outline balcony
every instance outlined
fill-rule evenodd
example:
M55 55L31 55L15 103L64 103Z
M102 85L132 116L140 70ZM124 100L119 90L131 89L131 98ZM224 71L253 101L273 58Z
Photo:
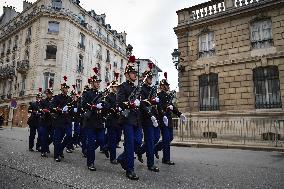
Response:
M21 97L25 95L25 91L21 90L19 93L19 97Z
M10 65L8 65L0 67L0 79L4 79L13 78L11 77L15 76L15 71L14 66Z
M25 41L25 45L27 45L31 43L31 37L29 37L31 36L27 37Z
M85 50L85 45L80 43L79 41L78 43L78 48L83 49L81 50Z
M18 60L16 69L19 73L26 74L28 72L29 68L29 60L21 60L23 61L19 61Z

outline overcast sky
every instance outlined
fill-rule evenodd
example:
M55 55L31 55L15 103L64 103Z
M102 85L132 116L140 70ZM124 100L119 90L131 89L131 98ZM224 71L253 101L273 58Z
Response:
M177 18L176 11L180 9L188 7L207 1L208 0L81 0L81 6L87 10L93 9L98 14L106 13L106 23L111 24L112 28L117 30L119 32L126 31L127 35L127 44L129 43L134 47L133 54L138 58L153 58L158 62L158 66L164 71L168 72L168 79L173 90L178 84L178 75L172 62L171 54L174 48L177 48L177 39L173 29L177 24ZM14 6L18 12L22 11L22 0L1 0L0 3L1 8L5 5ZM3 9L0 10L0 16L3 12ZM28 0L31 2L35 2L37 0ZM164 76L161 73L161 78Z

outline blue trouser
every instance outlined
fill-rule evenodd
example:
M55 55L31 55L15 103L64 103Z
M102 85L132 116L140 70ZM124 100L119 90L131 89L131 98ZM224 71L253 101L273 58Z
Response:
M164 126L165 127L161 127L162 141L159 141L156 145L156 151L160 151L163 150L163 160L166 161L170 161L170 144L173 139L173 129L172 127L168 127Z
M80 123L78 122L74 122L74 126L73 141L74 146L75 145L79 145L80 139Z
M122 133L122 129L123 128L119 127L117 129L118 134L117 139L117 144L118 146L121 140Z
M55 127L54 132L54 157L56 158L60 156L58 155L63 155L63 151L66 146L72 141L72 129L71 124L66 123L64 126L65 127Z
M106 134L107 130L106 128L101 128L103 129L104 137L104 142L100 144L103 144L105 146L99 145L100 149L100 151L104 151L106 147L107 141L107 132Z
M142 128L138 127L134 127L136 126L129 124L125 124L123 125L124 139L124 149L123 153L119 155L117 159L121 162L123 168L127 171L134 171L134 152L139 153L141 147L143 135L142 132Z
M81 128L81 133L80 131L81 140L80 138L81 142L82 146L81 144L82 152L85 156L86 155L87 149L87 141L86 132L86 128L82 127Z
M95 151L99 146L103 146L105 145L104 140L105 142L105 136L104 131L105 133L105 129L93 128L85 128L86 135L87 139L87 166L94 164L95 160Z
M41 152L44 153L48 152L48 145L49 147L48 140L49 137L47 125L41 124L41 126L39 128L40 138L41 148Z
M154 165L154 160L155 146L159 140L160 136L160 131L159 127L150 126L146 126L146 124L143 129L144 135L144 144L142 145L140 153L143 154L146 152L147 162L147 166L150 167Z
M39 149L40 147L40 139L39 128L37 127L30 127L29 143L29 149L32 149L34 146L34 141L36 134L37 132L38 134L38 136L36 144L36 149Z
M112 161L116 159L116 147L119 135L119 133L121 129L117 127L109 127L107 130L107 136L108 142L107 140L108 149L110 153L110 161Z

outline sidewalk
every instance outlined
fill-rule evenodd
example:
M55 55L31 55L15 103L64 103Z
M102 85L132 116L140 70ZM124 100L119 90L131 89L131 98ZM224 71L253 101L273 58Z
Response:
M239 149L244 150L265 151L271 151L284 152L284 145L283 141L279 141L279 147L275 147L273 143L256 143L250 142L249 144L245 144L235 143L227 141L213 141L213 143L206 142L208 141L206 140L201 141L199 140L192 140L182 141L178 138L174 138L174 139L171 144L173 146L182 147L203 148L208 148L229 149ZM0 129L0 135L3 132L7 133L13 132L14 136L23 135L24 132L28 132L28 127L23 128L17 127L12 127L12 131L10 127L3 127L1 128ZM122 139L123 141L123 137L122 135Z

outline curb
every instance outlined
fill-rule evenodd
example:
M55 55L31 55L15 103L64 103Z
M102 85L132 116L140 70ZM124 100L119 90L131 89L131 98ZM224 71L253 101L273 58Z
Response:
M172 141L171 146L181 147L185 147L202 148L209 148L226 149L235 149L246 150L259 151L263 151L272 152L270 151L284 152L284 148L282 147L273 147L255 146L251 146L235 145L223 144L225 145L219 144L210 144L192 143L187 143L173 142Z

